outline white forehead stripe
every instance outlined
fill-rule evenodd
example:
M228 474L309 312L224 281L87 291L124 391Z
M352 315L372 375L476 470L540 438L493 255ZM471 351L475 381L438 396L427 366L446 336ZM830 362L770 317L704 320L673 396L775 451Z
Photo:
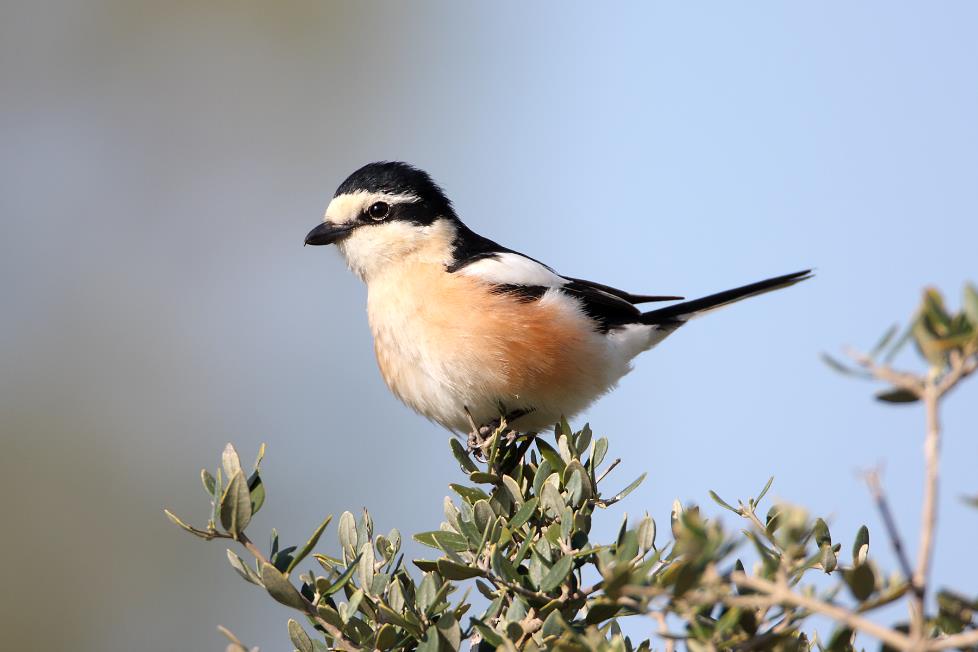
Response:
M494 284L559 287L567 283L566 279L558 275L552 270L540 263L519 254L508 252L499 254L490 258L485 258L464 266L458 273L480 278Z
M336 223L346 222L354 219L368 207L374 203L381 202L392 204L414 203L420 201L420 197L412 193L390 193L365 191L361 190L336 196L330 202L325 213L325 221Z

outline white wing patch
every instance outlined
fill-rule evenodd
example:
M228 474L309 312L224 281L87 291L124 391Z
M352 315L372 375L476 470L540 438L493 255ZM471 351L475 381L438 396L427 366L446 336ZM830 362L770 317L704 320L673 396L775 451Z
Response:
M468 264L458 271L458 273L480 278L494 284L507 285L518 285L552 287L560 287L567 283L565 279L543 264L516 253L506 252Z

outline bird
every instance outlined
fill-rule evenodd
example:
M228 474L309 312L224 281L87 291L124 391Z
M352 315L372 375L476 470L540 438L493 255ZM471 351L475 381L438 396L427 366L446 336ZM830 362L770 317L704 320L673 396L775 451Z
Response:
M533 434L579 414L612 389L632 368L632 360L696 317L741 300L794 285L811 277L811 269L782 275L685 302L681 296L635 294L599 283L560 274L546 264L475 233L462 221L442 188L424 171L405 162L382 161L363 165L339 185L321 220L306 236L305 245L335 245L353 273L367 284L367 312L378 366L386 384L397 398L420 415L462 436L504 418L514 431ZM638 305L668 301L679 302L642 312Z

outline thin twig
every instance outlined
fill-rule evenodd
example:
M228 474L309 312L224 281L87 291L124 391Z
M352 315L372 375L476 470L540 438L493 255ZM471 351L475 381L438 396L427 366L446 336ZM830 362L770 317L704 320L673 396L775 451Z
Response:
M891 543L905 577L911 582L914 574L893 516L882 488L878 471L874 469L866 473L865 478L872 497L881 515ZM919 592L920 588L912 584L912 591Z
M898 371L886 364L878 364L869 356L853 349L847 348L844 353L877 379L906 390L919 397L924 393L924 383L917 375L907 372Z
M664 614L659 611L654 611L650 614L658 623L659 627L658 631L664 642L665 652L675 652L675 641L671 638L664 636L668 631L667 622Z
M785 584L778 584L756 577L752 577L740 571L736 571L731 574L731 579L739 588L745 588L764 593L777 603L796 606L815 613L820 613L852 628L863 632L899 650L910 650L912 643L911 639L906 635L878 624L841 607L791 591Z
M978 644L978 630L972 630L970 631L935 639L930 643L927 649L935 651L956 648L962 649L970 647Z

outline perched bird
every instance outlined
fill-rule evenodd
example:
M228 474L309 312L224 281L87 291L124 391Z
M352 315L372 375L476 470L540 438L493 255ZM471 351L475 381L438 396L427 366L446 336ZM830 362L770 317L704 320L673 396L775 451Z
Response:
M341 183L326 210L324 220L305 237L308 245L336 244L351 270L367 284L369 321L381 374L392 392L413 410L451 430L462 434L509 414L509 426L521 432L535 432L580 412L613 387L631 368L631 360L700 314L752 296L793 285L811 276L808 270L769 279L697 299L643 312L635 305L683 298L674 296L637 295L602 284L561 275L544 264L474 233L459 219L449 199L427 173L402 162L376 162L360 168Z

